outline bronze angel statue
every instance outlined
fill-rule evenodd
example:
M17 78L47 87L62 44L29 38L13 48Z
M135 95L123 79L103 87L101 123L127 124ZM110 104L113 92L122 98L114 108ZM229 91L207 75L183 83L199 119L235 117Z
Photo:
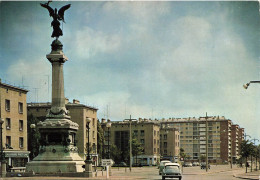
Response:
M66 5L60 8L58 13L56 7L53 11L53 8L50 7L49 4L51 1L47 1L49 2L44 4L40 3L40 5L43 7L47 9L48 9L50 17L54 18L53 19L53 22L52 20L51 25L53 28L52 36L50 37L56 37L57 40L58 38L58 37L63 35L62 31L60 27L60 22L58 21L63 21L65 24L64 17L64 12L68 9L70 8L71 4Z

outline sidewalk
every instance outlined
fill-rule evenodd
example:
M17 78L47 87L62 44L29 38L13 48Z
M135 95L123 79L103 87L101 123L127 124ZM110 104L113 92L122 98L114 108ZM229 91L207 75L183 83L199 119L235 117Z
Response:
M242 179L247 179L256 180L260 180L260 171L258 170L259 171L254 171L246 173L240 174L238 174L234 175L234 177Z

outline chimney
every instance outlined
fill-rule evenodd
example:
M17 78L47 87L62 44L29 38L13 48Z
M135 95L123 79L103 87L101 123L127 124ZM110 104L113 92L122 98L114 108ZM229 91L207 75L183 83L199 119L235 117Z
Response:
M80 101L75 99L73 99L73 104L80 104Z
M104 123L106 123L106 119L102 118L101 122Z

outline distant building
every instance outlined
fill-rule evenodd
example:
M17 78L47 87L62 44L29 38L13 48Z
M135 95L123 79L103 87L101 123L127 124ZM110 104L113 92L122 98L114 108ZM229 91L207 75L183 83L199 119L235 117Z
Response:
M29 160L29 152L27 148L27 119L26 102L26 98L28 90L27 90L7 84L0 82L0 116L4 121L3 126L2 124L3 130L3 139L3 145L5 156L6 161L7 159L7 165L14 167L24 167Z
M143 153L137 157L133 155L132 160L133 164L138 163L136 164L149 165L156 165L160 160L160 124L156 122L147 119L143 119L139 118L138 120L131 122L132 133L133 137L137 139L140 144L141 142L143 149ZM112 125L110 129L110 145L113 144L120 149L123 153L122 161L126 161L127 157L130 157L125 152L129 152L129 148L130 132L130 125L129 121L126 120L122 121L111 121ZM106 123L103 119L101 125L105 131L107 132ZM107 144L108 146L106 133L105 133L106 142L104 143L105 153L107 150Z
M198 118L192 117L194 118L173 118L160 120L160 123L169 126L167 127L172 127L176 128L180 130L180 147L184 149L186 154L188 155L188 160L193 161L199 161L202 156L206 156L206 121L205 117ZM232 140L231 131L232 121L223 117L216 116L212 117L212 116L207 118L208 126L208 156L209 162L220 162L218 163L226 162L230 162L231 155L231 144ZM234 140L233 150L235 151L233 158L237 158L239 150L239 141ZM238 135L233 138L239 137Z
M77 123L79 126L76 137L77 146L79 150L79 155L84 159L86 159L87 150L88 136L88 131L86 127L86 118L88 117L93 119L90 123L90 135L89 133L90 141L90 151L91 149L90 155L92 156L93 160L98 165L97 142L97 108L92 107L82 104L81 105L79 101L74 99L72 104L67 99L66 103L66 107L68 110L72 121ZM28 111L28 115L32 115L42 121L45 120L46 114L47 116L47 112L51 107L51 103L28 103L27 106Z
M166 126L161 126L160 131L160 151L161 159L168 159L173 162L177 161L178 157L179 159L180 143L180 139L179 130L175 128L171 128Z
M234 124L232 125L231 126L231 141L232 139L231 150L232 154L231 155L233 164L234 163L235 163L237 158L238 160L240 156L239 155L239 147L240 149L239 144L239 125L235 124Z

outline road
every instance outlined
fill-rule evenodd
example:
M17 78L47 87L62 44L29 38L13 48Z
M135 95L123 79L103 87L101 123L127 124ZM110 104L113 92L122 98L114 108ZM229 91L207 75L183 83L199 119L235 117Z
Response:
M231 170L230 166L226 165L220 165L216 166L214 165L209 169L207 173L206 170L201 170L199 166L195 167L185 167L183 170L183 180L229 180L238 179L234 177L233 178L234 174L238 174L242 173L246 170L245 169L234 167ZM140 168L133 168L131 173L128 171L126 172L121 169L120 170L116 169L111 170L113 174L112 178L118 179L116 177L120 179L124 177L128 179L144 179L157 180L161 180L162 178L158 173L158 169L155 167L144 167Z
M235 180L239 180L236 178L232 175L244 173L245 169L234 167L231 170L230 166L226 165L217 165L219 166L212 165L210 170L207 173L206 170L201 170L199 166L195 167L185 167L183 170L183 176L182 180ZM128 168L112 168L112 175L109 179L135 180L138 179L161 180L162 178L158 173L158 168L156 167L136 167L132 169L131 173ZM106 172L102 172L98 170L97 177L89 178L67 177L20 177L4 178L0 178L0 180L8 180L12 179L27 180L41 180L39 179L46 180L80 180L87 179L91 180L100 179L106 179Z

